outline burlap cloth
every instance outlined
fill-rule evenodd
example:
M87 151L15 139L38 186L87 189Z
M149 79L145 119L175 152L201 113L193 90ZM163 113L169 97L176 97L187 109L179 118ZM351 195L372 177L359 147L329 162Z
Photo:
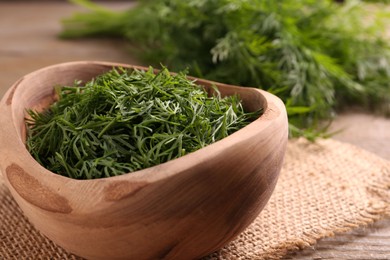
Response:
M211 255L206 259L269 259L280 258L290 250L295 250L306 247L315 243L317 239L332 235L336 232L342 232L371 222L389 213L390 203L390 162L353 146L333 140L321 140L314 144L301 139L289 142L285 162L275 191L266 207L252 225L235 240L218 252ZM67 253L39 234L22 215L18 207L3 184L3 180L0 176L0 259L24 259L28 258L41 259L75 259L78 258Z

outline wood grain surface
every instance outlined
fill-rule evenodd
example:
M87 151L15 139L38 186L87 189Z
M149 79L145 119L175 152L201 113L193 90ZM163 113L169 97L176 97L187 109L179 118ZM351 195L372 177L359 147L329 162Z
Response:
M136 55L127 55L126 46L122 42L104 39L92 40L62 41L55 37L61 29L59 20L68 16L75 11L82 9L63 2L51 2L31 3L32 1L22 2L0 1L0 98L6 90L19 78L25 74L42 67L61 62L79 60L101 60L141 64L135 59ZM285 259L390 259L390 219L384 219L364 228L360 228L344 234L338 234L333 237L320 240L317 245L288 255ZM354 144L390 160L390 139L389 134L390 120L357 111L350 111L339 116L332 125L333 130L345 129L333 138ZM133 5L133 3L115 3L111 1L105 5L120 9Z
M283 259L287 259L346 259L355 260L374 259L383 260L390 259L390 219L383 219L369 226L356 229L347 233L337 234L336 236L320 240L315 246L296 252L292 252Z

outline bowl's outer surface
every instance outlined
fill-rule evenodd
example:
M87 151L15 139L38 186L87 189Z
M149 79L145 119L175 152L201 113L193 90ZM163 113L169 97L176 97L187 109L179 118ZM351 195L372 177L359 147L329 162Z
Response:
M45 106L53 100L53 86L72 84L75 79L87 80L116 66L133 67L129 65L100 62L73 62L51 66L27 75L13 85L0 103L0 165L6 184L24 213L37 229L60 246L75 254L93 259L194 259L215 251L234 238L250 224L265 206L275 186L282 163L288 136L287 116L283 103L276 97L264 91L221 84L202 80L197 81L206 87L215 84L224 95L239 94L247 108L254 109L263 106L266 112L252 123L228 137L191 154L154 167L121 176L95 180L75 180L57 175L45 169L36 162L25 148L25 118L27 108Z

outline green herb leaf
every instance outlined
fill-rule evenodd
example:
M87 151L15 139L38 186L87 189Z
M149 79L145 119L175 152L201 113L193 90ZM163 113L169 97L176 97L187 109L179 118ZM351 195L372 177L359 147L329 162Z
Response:
M177 158L202 148L227 136L248 124L251 118L260 116L260 111L245 113L238 96L229 96L222 99L218 94L210 98L204 89L189 79L182 72L172 76L165 67L156 75L151 67L147 72L136 70L114 69L84 84L76 81L74 86L55 87L60 99L42 113L29 111L27 147L36 160L48 169L56 173L76 179L92 179L113 176L146 168Z
M138 49L147 64L166 64L176 71L190 66L190 73L195 76L238 85L257 87L274 92L286 102L291 99L291 107L310 107L310 110L290 110L289 118L301 133L320 129L322 120L332 118L335 108L351 104L358 104L374 109L381 109L390 114L390 49L388 41L384 38L386 26L389 22L389 13L367 5L361 1L347 0L342 4L329 0L288 0L272 1L256 0L252 1L240 0L149 0L140 2L135 8L121 12L111 12L109 19L93 8L91 13L78 14L64 21L65 30L62 35L67 37L115 35L126 39Z

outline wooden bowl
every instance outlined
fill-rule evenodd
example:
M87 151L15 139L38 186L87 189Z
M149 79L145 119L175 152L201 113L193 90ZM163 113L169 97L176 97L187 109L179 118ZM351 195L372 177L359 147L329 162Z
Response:
M53 100L53 86L72 84L75 79L87 80L116 66L142 69L146 68L122 64L101 62L72 62L47 67L24 76L11 87L0 103L0 165L7 186L27 218L43 234L60 246L77 255L92 259L192 259L204 256L220 248L237 236L256 218L267 202L273 191L281 168L288 136L288 125L284 104L276 97L262 90L227 85L198 79L198 83L210 91L210 85L215 84L223 95L240 94L245 109L253 110L263 106L265 113L247 126L226 138L188 155L156 166L121 176L92 180L75 180L55 174L47 170L34 160L25 147L25 123L26 109L48 106Z

